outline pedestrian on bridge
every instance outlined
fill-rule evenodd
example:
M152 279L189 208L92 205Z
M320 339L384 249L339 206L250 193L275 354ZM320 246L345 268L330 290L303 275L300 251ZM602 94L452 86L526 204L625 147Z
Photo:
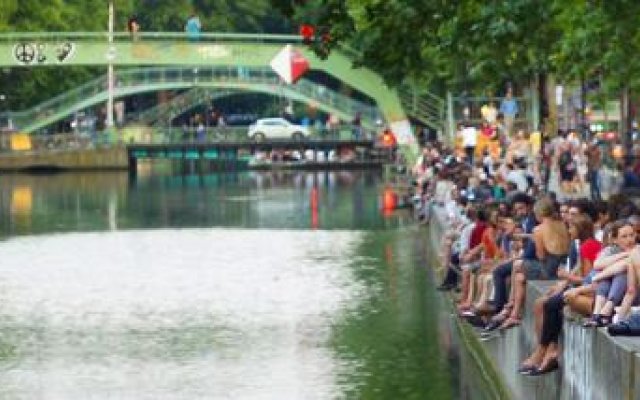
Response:
M127 23L127 28L130 34L133 41L135 41L138 39L138 35L140 30L140 25L138 19L136 15L132 15L129 19Z
M196 14L191 14L187 21L185 25L185 31L189 40L197 41L199 39L202 26L199 18Z

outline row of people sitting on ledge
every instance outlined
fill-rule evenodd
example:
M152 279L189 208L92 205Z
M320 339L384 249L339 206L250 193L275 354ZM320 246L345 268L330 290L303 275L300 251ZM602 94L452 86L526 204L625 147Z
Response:
M500 201L487 200L479 202L464 195L465 179L469 179L467 167L450 168L439 163L437 178L420 182L424 208L431 209L425 219L433 218L433 208L440 208L446 216L447 229L441 255L447 271L441 290L459 290L459 299L457 305L459 315L481 330L481 335L489 337L497 330L506 330L520 325L526 302L526 283L530 280L554 281L545 294L533 302L537 346L523 362L519 372L529 375L539 375L558 369L559 343L565 307L582 316L585 329L606 326L611 335L640 335L640 315L633 312L634 306L640 304L637 287L640 283L640 247L635 243L640 231L640 210L627 198L615 194L607 201L594 202L584 199L558 201L553 193L538 193L537 199L513 189Z
M458 308L459 314L488 333L497 329L505 330L520 325L525 305L527 280L556 280L548 291L534 302L535 329L539 344L530 356L522 364L521 372L536 375L554 370L558 365L558 341L562 328L563 309L567 304L574 312L585 315L584 327L608 326L611 334L640 334L640 314L631 314L631 307L639 304L638 288L640 269L640 247L636 247L636 229L640 228L640 217L635 216L610 222L604 207L593 217L589 215L590 201L556 203L546 196L532 204L532 199L525 194L516 194L506 212L495 206L466 205L463 223L448 233L445 249L449 263L449 272L443 288L451 287L456 276L461 275L461 290ZM614 323L614 313L619 321Z

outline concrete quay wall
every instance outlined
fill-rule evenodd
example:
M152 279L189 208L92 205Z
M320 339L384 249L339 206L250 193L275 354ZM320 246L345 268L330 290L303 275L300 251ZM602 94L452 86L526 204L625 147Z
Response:
M520 364L529 354L537 342L534 329L533 304L536 299L546 292L553 283L540 281L530 281L527 287L527 302L521 326L496 334L488 340L481 340L479 334L475 335L479 345L486 353L486 359L491 360L501 379L514 399L614 400L619 399L640 399L640 337L611 337L604 328L590 329L581 327L582 319L566 312L563 326L562 351L559 370L541 377L531 377L520 375L517 371ZM431 248L439 249L446 229L444 210L436 206L432 211L429 225Z
M128 168L127 150L123 147L112 147L114 148L96 149L85 149L38 152L21 152L0 154L0 171L16 171L38 169L86 170L124 170Z

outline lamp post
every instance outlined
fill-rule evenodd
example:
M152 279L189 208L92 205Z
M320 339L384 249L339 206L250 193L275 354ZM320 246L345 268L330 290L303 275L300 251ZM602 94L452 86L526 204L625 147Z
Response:
M11 123L8 115L7 114L8 109L7 106L7 96L4 94L0 94L0 111L4 116L4 121L0 121L0 152L8 148L7 140L7 136L9 131L11 127Z
M7 98L5 94L0 94L0 111L4 114L7 112L6 103Z
M10 118L8 114L8 109L7 98L6 94L2 93L1 95L0 93L0 115L4 116L4 120L0 121L0 130L5 128L10 129L12 124Z
M109 33L108 37L109 47L107 56L109 60L108 69L108 93L107 108L106 125L107 129L111 129L114 125L113 113L114 109L114 69L112 61L115 55L113 44L114 39L113 35L114 31L114 4L113 0L109 0L109 19L108 23L109 27Z

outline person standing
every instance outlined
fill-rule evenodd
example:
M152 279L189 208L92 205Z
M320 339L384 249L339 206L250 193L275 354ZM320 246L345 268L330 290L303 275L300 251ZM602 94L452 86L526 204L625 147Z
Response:
M352 135L353 139L359 140L361 137L361 113L357 111L352 121Z
M462 140L462 144L466 155L467 161L469 165L473 165L474 160L474 156L477 143L477 131L475 127L471 123L467 123L464 127L461 132Z
M587 176L590 187L590 193L593 201L600 201L601 197L599 169L602 167L602 153L597 141L593 141L586 149L587 165Z
M185 25L185 32L187 33L187 37L191 40L197 41L199 38L202 26L199 18L196 14L191 14L187 21Z
M502 101L500 107L500 113L503 115L506 133L509 137L513 133L513 129L515 121L515 118L518 112L518 104L515 98L513 98L513 91L510 86L507 90L505 97Z
M482 106L480 110L481 115L484 121L485 121L490 125L495 123L497 119L498 110L496 108L493 102L489 102L489 103Z

